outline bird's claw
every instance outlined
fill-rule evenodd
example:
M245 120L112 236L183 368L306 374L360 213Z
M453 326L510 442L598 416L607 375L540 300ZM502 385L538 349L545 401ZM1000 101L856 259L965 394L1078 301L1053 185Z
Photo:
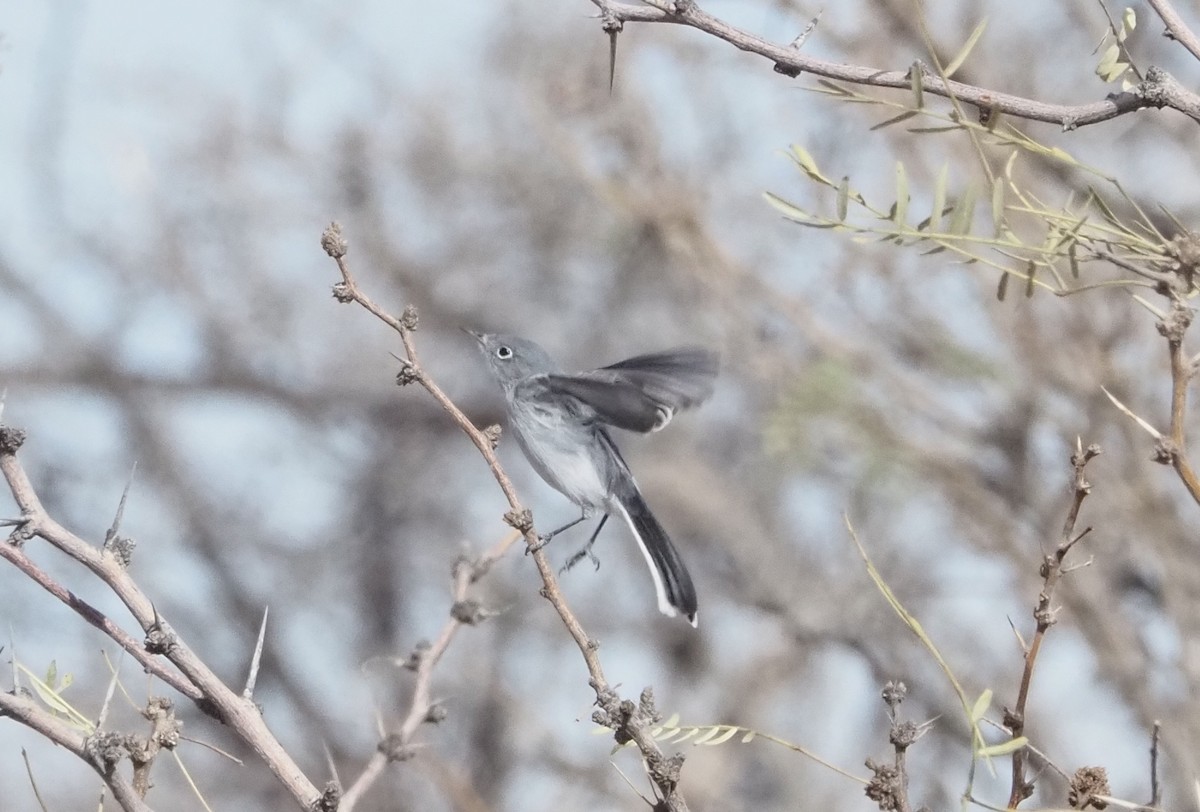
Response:
M598 571L600 566L600 560L593 554L590 543L579 551L570 557L559 571L560 575L570 570L585 558L590 558L594 565L596 571Z

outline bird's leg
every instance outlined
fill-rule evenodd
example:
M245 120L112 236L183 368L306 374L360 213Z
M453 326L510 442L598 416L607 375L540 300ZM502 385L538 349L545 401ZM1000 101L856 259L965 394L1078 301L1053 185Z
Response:
M598 570L600 565L599 559L592 553L592 548L600 532L608 518L609 514L605 513L601 518L594 532L585 546L571 557L560 570L560 574L571 569L585 557L589 557L593 562L596 569Z
M542 549L556 536L566 530L580 523L590 517L591 512L585 508L580 517L562 526L547 534L539 535L537 543L527 548L526 554L532 553Z

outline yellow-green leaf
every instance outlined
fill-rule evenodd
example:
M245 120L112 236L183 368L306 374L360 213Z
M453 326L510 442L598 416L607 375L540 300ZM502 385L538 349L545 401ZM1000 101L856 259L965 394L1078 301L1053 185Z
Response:
M923 71L919 62L914 62L910 69L910 84L913 96L913 107L918 110L923 109Z
M810 219L808 213L770 192L764 192L763 195L767 202L787 218L802 222L806 222Z
M1004 214L1005 194L1005 183L998 178L993 181L992 199L991 203L992 209L992 218L994 226L994 236L998 238L1002 235L1005 222Z
M838 222L844 222L848 213L848 204L850 192L849 187L848 176L844 176L837 189L836 208Z
M1131 32L1135 30L1137 22L1135 10L1131 7L1127 7L1123 13L1121 30L1118 34L1118 41L1123 43Z
M985 17L975 28L960 51L946 66L944 70L944 74L946 78L950 78L962 65L982 35L986 27L987 21Z
M981 748L977 754L981 757L988 758L1008 755L1025 747L1028 743L1028 739L1024 735L1001 743Z
M729 741L732 737L738 733L739 728L735 726L728 726L720 735L706 736L702 740L698 740L693 744L702 745L715 746L723 744ZM714 732L721 730L720 726L714 728Z
M1015 149L1010 155L1006 162L1004 170L1004 176L1008 181L1012 182L1012 173L1018 153Z
M799 145L792 145L790 152L793 161L812 179L828 186L834 186L833 182L821 173L814 159L809 152Z
M991 704L994 692L990 689L985 689L977 699L972 708L971 713L971 722L976 725L984 716L987 712Z
M973 223L974 213L978 193L976 184L973 180L968 185L963 194L957 202L952 213L948 230L951 234L964 235L970 232Z
M930 231L935 232L939 231L945 207L948 178L948 163L944 163L935 181L933 206L930 217Z
M872 131L879 130L900 122L904 121L917 115L917 112L909 110L884 121L874 125L869 129Z
M1115 43L1108 46L1095 70L1096 74L1106 83L1110 83L1121 77L1129 67L1129 63L1122 59L1123 53L1120 45Z

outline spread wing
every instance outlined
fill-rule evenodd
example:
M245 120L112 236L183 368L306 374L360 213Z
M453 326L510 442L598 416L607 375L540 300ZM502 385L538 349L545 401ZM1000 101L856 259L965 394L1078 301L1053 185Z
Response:
M661 429L669 422L677 411L699 405L712 394L719 363L717 354L701 348L689 347L634 357L600 369L574 375L548 374L545 383L554 391L574 397L591 407L603 422L620 428L644 433Z

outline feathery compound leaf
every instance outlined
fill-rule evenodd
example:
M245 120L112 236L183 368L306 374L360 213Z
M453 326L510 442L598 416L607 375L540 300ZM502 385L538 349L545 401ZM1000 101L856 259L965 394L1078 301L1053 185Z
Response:
M726 743L736 735L741 729L735 726L729 726L724 733L712 739L708 740L704 743L710 746L716 746Z
M974 29L961 50L946 66L944 72L945 77L948 79L960 68L984 32L987 22L985 17Z

